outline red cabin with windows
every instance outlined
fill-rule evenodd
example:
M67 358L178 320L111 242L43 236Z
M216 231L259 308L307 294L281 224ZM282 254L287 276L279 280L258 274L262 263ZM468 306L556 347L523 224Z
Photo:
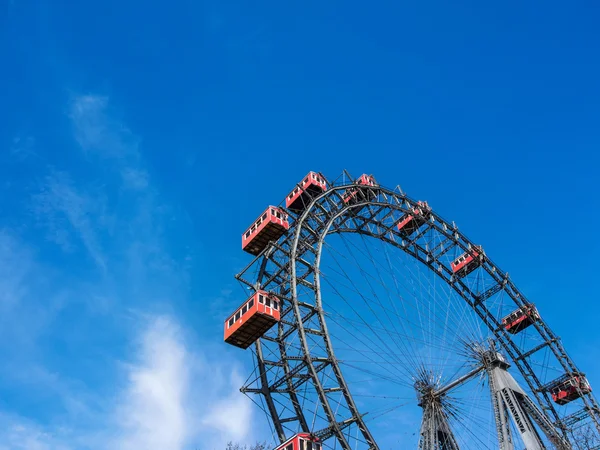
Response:
M523 330L531 325L540 318L537 308L532 304L522 306L522 307L511 313L502 319L502 324L508 333L515 334Z
M270 241L276 241L289 229L288 216L284 211L279 208L270 205L267 209L242 236L242 249L245 251L254 255L258 255L266 247Z
M474 270L480 265L484 255L482 248L480 246L476 246L476 247L466 252L454 260L451 264L451 268L454 274L460 277L465 276Z
M406 213L398 224L397 227L400 232L405 236L409 236L413 233L425 223L431 209L426 202L422 201L418 201L416 206L413 208L412 213Z
M275 296L264 291L259 290L242 304L225 322L224 327L224 341L232 345L245 349L262 336L276 323L280 320L280 312L281 304L279 299Z
M374 198L375 194L369 190L367 194L364 190L357 188L348 188L342 198L345 204L350 204L356 202L363 199L370 198ZM355 184L365 186L378 186L373 176L362 174L356 181L355 179Z
M566 404L592 391L591 387L584 374L575 373L575 374L566 375L559 379L553 387L549 390L554 402L560 405Z
M296 213L303 211L309 202L311 197L319 194L327 189L327 185L322 175L311 171L288 195L286 198L286 208L287 208Z
M315 436L308 433L299 433L294 436L276 448L275 450L321 450L321 444L319 439Z

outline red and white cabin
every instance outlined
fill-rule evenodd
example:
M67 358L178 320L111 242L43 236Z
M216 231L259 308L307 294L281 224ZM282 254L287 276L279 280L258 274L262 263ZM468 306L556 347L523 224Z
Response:
M303 211L306 207L310 200L310 197L319 194L327 189L327 185L323 176L315 172L311 171L288 195L286 198L286 208L296 213Z
M484 252L480 246L475 246L474 248L466 252L454 260L451 264L451 268L454 274L460 277L465 276L477 268L481 263L482 258L483 260Z
M262 290L259 290L248 299L225 321L224 328L224 341L230 344L241 348L246 349L272 327L276 323L280 320L280 313L281 305L280 301L277 297Z
M519 308L503 318L501 322L507 332L512 334L516 334L533 324L533 323L541 318L534 304L530 304Z
M361 189L357 188L348 188L342 198L344 203L348 203L358 201L359 197L365 198L365 195ZM378 186L373 176L363 174L356 180L355 180L354 184L366 186ZM369 197L373 198L375 193L369 192ZM359 193L363 193L363 195L359 195Z
M401 221L397 225L398 230L405 236L408 236L412 234L426 222L429 215L429 212L431 209L426 202L422 201L418 201L416 206L413 209L413 213L407 213L403 216Z
M571 376L566 376L559 380L556 385L550 388L550 392L554 402L560 405L566 404L586 394L590 393L592 389L584 374L578 374L578 373Z
M299 433L294 436L276 448L275 450L321 450L321 444L319 439L315 436L308 433Z
M288 216L284 211L279 208L270 205L264 212L242 236L242 249L250 254L257 255L268 245L269 241L276 241L289 229Z

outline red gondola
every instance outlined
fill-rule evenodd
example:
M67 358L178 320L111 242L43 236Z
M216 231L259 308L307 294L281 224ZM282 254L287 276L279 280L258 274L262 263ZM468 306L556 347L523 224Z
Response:
M284 211L279 208L270 205L267 209L242 236L242 249L245 251L254 255L258 255L267 245L271 241L275 241L285 233L289 229L288 216Z
M397 227L401 234L405 236L409 236L413 233L425 223L431 209L427 203L423 201L418 201L416 206L412 209L412 213L406 213L398 224Z
M299 433L294 436L276 448L275 450L321 450L321 444L319 439L315 436L308 433Z
M280 301L277 297L264 291L259 290L242 304L225 322L224 327L224 341L232 345L245 349L258 339L276 323L280 320L280 310L281 306Z
M537 308L533 304L529 304L522 307L511 313L502 319L502 324L508 333L515 334L523 330L531 325L540 318Z
M366 192L362 189L353 187L347 189L342 198L345 204L354 203L362 199L370 198L374 198L375 194L371 191ZM369 186L378 186L373 176L362 174L354 183L358 185Z
M308 203L311 196L317 195L327 189L327 185L324 179L320 174L311 171L290 193L286 198L286 208L287 208L296 213L303 211Z
M567 375L558 380L554 386L549 389L554 402L560 405L566 404L592 391L591 387L584 374L575 373L577 374Z
M474 270L480 265L484 255L483 249L479 246L474 247L476 248L469 250L454 260L451 264L451 268L454 274L460 277L464 277Z

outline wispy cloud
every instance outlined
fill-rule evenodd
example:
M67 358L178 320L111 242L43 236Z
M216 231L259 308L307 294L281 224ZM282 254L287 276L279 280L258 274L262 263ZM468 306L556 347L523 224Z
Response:
M123 180L127 186L137 190L143 190L149 187L149 183L148 176L147 172L138 168L127 167L122 170L122 174Z
M119 404L117 416L123 428L122 435L117 438L115 448L136 450L142 448L150 450L173 450L182 448L190 429L186 409L190 370L188 363L191 356L182 339L178 326L167 317L158 317L153 319L142 335L137 360L129 368L128 385L123 396L123 402Z
M200 436L204 435L208 436L207 442L209 448L222 449L228 441L248 442L257 436L252 436L253 415L250 402L240 394L239 388L242 384L243 380L239 372L233 367L223 364L217 364L207 374L212 381L216 380L218 394L214 395L209 407L204 412L201 423L203 432Z
M11 156L21 161L26 160L30 158L38 156L34 150L35 146L35 138L32 136L16 136L13 140L10 148L10 152Z
M92 95L77 95L72 98L69 116L72 122L75 139L85 152L97 154L107 158L119 158L130 157L137 158L139 154L139 138L132 133L125 125L109 114L109 100L108 96Z
M70 440L68 434L64 431L53 432L45 430L38 425L26 419L5 414L0 414L0 450L75 450L75 448L64 442Z
M123 186L136 190L147 188L149 184L147 172L141 163L140 144L141 139L128 128L123 122L118 120L111 110L108 96L90 95L75 96L72 101L69 115L71 119L75 138L86 155L106 160L112 160L121 174Z
M0 329L0 337L17 348L10 353L0 345L5 365L24 375L17 378L0 369L0 380L20 389L29 383L37 387L28 393L30 403L39 392L55 400L49 411L0 412L0 450L144 449L155 450L222 449L228 441L252 439L253 420L251 402L238 392L242 379L234 361L222 361L222 350L200 342L197 334L177 312L177 305L188 296L192 260L183 246L174 252L179 230L168 230L174 216L170 207L161 201L145 166L139 139L114 113L107 96L85 95L72 98L69 115L74 139L86 162L81 172L59 162L48 168L38 191L32 196L32 209L38 226L43 226L45 241L33 244L14 230L0 230L0 309L7 312L2 320L15 326ZM42 339L56 339L81 352L62 365L54 361ZM91 264L92 271L79 271L83 254ZM22 351L24 339L29 339L27 352ZM85 174L101 167L91 178Z
M206 353L189 343L185 332L172 316L151 316L145 318L131 355L123 364L125 379L124 383L115 389L110 397L101 399L87 393L89 403L71 411L58 425L53 426L37 423L27 417L0 415L0 449L47 450L78 449L82 448L132 450L180 450L189 449L223 450L229 440L246 441L252 439L253 418L251 404L238 390L242 380L235 367L218 360L218 355ZM81 410L94 414L93 425L80 417ZM93 410L101 404L108 404L107 410Z
M0 274L3 274L0 278L0 310L4 311L20 301L27 289L26 277L30 269L31 262L31 257L28 251L20 246L15 238L9 234L6 230L0 230Z
M75 252L80 242L98 268L105 272L109 264L121 266L126 265L128 271L134 271L132 281L145 281L150 263L169 260L168 253L161 241L161 223L168 208L156 201L156 192L153 188L139 148L139 137L112 114L108 97L95 95L81 95L73 97L70 103L69 116L74 138L83 155L87 158L87 163L79 166L77 173L70 173L66 170L50 169L50 174L44 178L39 192L34 197L34 212L46 231L46 237L66 252ZM109 259L112 251L130 256L130 261Z
M63 172L55 172L47 177L41 191L34 196L34 209L38 216L42 216L48 231L48 238L66 251L74 250L70 237L73 233L78 236L87 251L97 266L103 270L106 270L106 260L97 236L97 227L103 220L103 198L92 198L76 189L67 174Z
M148 326L141 336L137 359L128 369L128 384L122 395L123 402L118 405L117 416L121 424L121 430L114 447L125 450L142 448L150 450L179 450L184 448L223 449L229 440L242 440L250 438L252 421L250 402L240 394L238 389L242 381L234 366L219 360L219 355L215 353L209 354L190 344L181 327L168 315L149 318Z
M52 269L39 263L36 259L35 250L30 246L24 244L15 233L5 229L0 229L0 352L5 352L3 369L11 360L6 359L7 353L20 359L25 356L22 352L29 352L37 339L48 324L62 307L64 303L65 288L56 285L51 291L47 291L53 274ZM42 295L43 303L38 302ZM0 374L4 371L0 367Z

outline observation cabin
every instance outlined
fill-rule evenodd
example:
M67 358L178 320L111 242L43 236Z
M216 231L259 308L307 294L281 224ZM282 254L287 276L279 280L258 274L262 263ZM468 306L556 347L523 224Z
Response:
M311 198L321 193L327 189L327 185L323 176L318 173L311 171L288 195L286 198L286 208L295 213L299 213L303 211L310 202Z
M560 405L564 405L586 394L590 393L592 389L584 374L579 373L565 375L557 380L553 386L549 390L550 393L554 402Z
M397 228L404 237L407 237L411 235L425 223L430 214L431 209L426 201L418 201L416 206L412 208L412 213L406 213L401 219L397 226Z
M342 197L344 203L348 204L352 204L362 200L375 198L375 193L369 191L365 191L361 189L356 187L351 187L353 188L348 188ZM373 176L363 174L356 180L355 180L354 184L362 186L369 186L373 187L378 186Z
M270 241L276 241L289 229L288 214L279 207L269 206L257 220L242 235L242 249L250 254L257 255L261 253Z
M507 332L512 334L516 334L530 326L535 322L541 318L534 304L529 304L521 307L511 313L503 318L502 318L501 322Z
M308 433L299 433L294 436L279 446L274 449L277 450L321 450L321 444L319 439L315 436Z
M224 341L239 348L246 349L259 338L263 336L275 323L279 322L280 318L281 303L279 299L274 295L262 290L259 290L249 298L225 321L224 328Z
M463 277L467 275L480 266L484 256L483 250L481 246L474 246L474 248L464 253L454 260L451 264L451 268L453 273L459 277Z

